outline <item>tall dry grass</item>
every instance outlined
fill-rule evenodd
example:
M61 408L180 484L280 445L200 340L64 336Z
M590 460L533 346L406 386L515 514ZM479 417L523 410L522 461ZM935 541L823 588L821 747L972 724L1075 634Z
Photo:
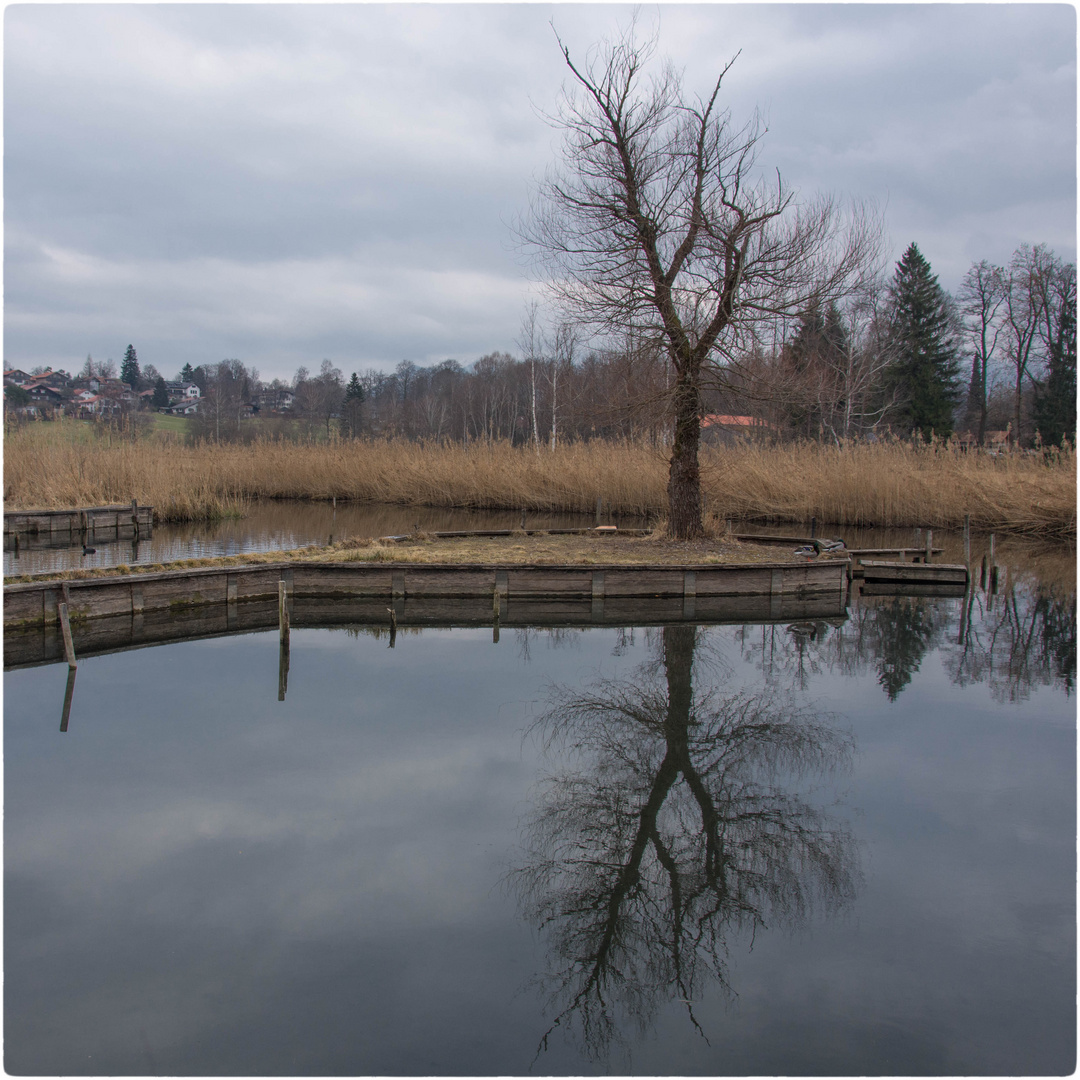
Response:
M8 433L4 448L4 495L7 508L50 508L137 500L154 505L160 520L191 520L236 512L251 498L346 499L417 505L593 512L599 494L612 509L626 514L663 514L666 501L667 462L664 449L645 444L599 442L562 446L554 453L504 444L429 445L400 441L341 441L328 444L176 445L151 440L106 444L62 438L35 425ZM1065 538L1076 536L1076 460L1072 450L1044 457L1020 454L993 457L942 447L893 443L840 448L823 446L703 448L701 462L703 490L709 512L736 519L765 518L849 525L959 527L968 513L975 528Z

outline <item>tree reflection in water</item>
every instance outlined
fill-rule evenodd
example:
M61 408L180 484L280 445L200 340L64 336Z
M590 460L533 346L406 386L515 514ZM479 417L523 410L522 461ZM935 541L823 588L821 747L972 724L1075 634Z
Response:
M645 1030L662 1001L683 1001L691 1022L704 1037L692 1006L707 982L715 980L727 993L726 944L737 932L797 922L815 908L832 908L852 898L859 870L851 834L797 791L798 779L849 765L852 742L785 694L725 692L707 683L708 665L694 662L699 630L683 625L665 627L657 640L659 658L624 680L598 681L584 691L557 690L549 711L536 722L548 746L568 750L570 765L547 780L527 824L523 863L511 876L526 914L546 934L550 961L542 982L554 1020L539 1042L539 1056L556 1026L574 1031L592 1057L603 1057L624 1021Z
M741 654L758 668L770 685L807 689L811 677L831 672L854 678L872 669L887 699L894 702L916 677L925 658L936 651L950 680L958 687L986 683L995 700L1014 703L1026 699L1037 687L1054 686L1071 695L1076 681L1076 588L1041 584L1029 575L1009 574L998 595L973 585L963 600L913 597L860 598L843 621L738 628L735 632Z

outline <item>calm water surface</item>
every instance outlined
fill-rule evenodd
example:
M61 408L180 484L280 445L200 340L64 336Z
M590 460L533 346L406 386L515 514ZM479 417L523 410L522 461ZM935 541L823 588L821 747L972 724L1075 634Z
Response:
M1070 1074L1075 1064L1075 586L1066 554L1013 563L996 597L977 591L962 618L960 599L862 598L840 624L509 630L398 630L395 646L373 629L293 630L288 696L279 702L276 632L134 650L80 662L67 732L58 731L68 669L62 664L5 673L5 1066L9 1072L47 1074Z
M510 529L520 527L521 511L486 511L343 502L336 507L329 503L292 500L251 501L243 518L211 522L156 525L150 538L139 541L93 538L94 554L84 555L81 539L73 546L58 536L53 547L47 537L24 539L17 554L7 541L4 552L4 575L39 573L68 569L156 563L186 558L200 558L321 545L348 537L373 537L404 534L417 530L440 531L475 529ZM525 524L531 528L585 528L595 523L595 515L528 512ZM625 527L643 524L640 519L618 518Z

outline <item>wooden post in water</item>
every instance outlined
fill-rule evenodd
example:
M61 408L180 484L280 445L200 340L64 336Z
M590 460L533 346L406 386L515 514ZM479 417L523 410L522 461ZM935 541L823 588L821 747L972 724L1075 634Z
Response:
M279 639L282 644L287 644L289 637L290 628L287 601L286 584L284 580L279 580L278 587L279 611Z
M602 495L598 495L596 506L596 514L595 523L597 527L601 524L602 506Z
M526 509L522 507L521 514L521 530L524 531L526 526Z
M989 539L989 561L992 567L995 560L995 534L990 534Z
M393 608L387 608L390 615L390 627L389 648L394 648L396 641L396 632L397 628L396 613Z
M812 539L816 537L816 533L817 521L815 516L812 516L810 520L810 538Z
M72 670L78 665L74 650L67 603L61 601L58 605L58 613L62 634L66 661Z
M133 535L135 540L137 541L139 536L138 506L137 501L138 500L133 498L131 503L132 513Z
M288 636L281 641L279 649L279 673L278 696L278 701L284 701L286 697L288 677L290 661L290 649Z
M290 659L290 625L287 601L286 581L279 579L278 588L279 610L279 674L278 701L284 701L287 690L287 683Z
M75 682L77 671L76 667L70 667L66 685L60 728L60 732L67 732Z
M963 531L964 545L964 560L966 565L970 566L971 557L970 556L970 515L965 513L964 520L964 527Z
M928 565L931 563L932 551L932 530L927 529L926 532L924 563Z

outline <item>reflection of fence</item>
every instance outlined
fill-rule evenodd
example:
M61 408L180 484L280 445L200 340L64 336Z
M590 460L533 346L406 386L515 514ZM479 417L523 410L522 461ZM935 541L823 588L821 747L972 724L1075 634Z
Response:
M211 568L71 581L35 582L5 586L4 621L5 666L50 662L64 655L59 638L59 604L67 601L77 655L185 638L279 626L278 582L285 583L291 626L347 624L388 625L388 605L399 625L631 625L684 621L756 621L844 615L847 598L847 561L821 563L688 566L534 566L300 563ZM499 595L498 615L492 602Z

